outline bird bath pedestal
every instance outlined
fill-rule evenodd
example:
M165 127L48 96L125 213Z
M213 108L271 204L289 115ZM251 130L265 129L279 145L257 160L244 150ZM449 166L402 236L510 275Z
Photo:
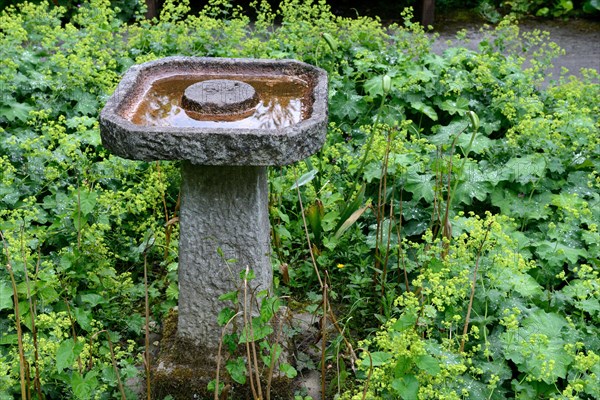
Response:
M199 356L207 364L213 364L221 332L216 317L225 304L217 299L220 295L238 289L240 271L250 268L257 275L252 284L260 290L272 288L272 270L270 259L270 227L268 217L267 166L289 164L305 158L319 150L324 142L327 125L327 77L323 70L292 60L220 59L216 58L170 57L135 66L128 70L100 114L100 127L103 145L116 155L133 160L182 160L179 259L179 300L177 329L174 340L179 348L179 365L184 358L194 365Z

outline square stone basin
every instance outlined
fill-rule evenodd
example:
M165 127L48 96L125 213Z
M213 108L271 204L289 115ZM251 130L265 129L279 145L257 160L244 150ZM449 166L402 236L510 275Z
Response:
M114 154L130 159L147 161L158 160L183 160L195 165L262 166L289 164L303 159L319 150L324 143L327 127L327 77L325 71L305 63L292 60L237 59L190 57L168 57L134 66L128 70L100 114L100 126L103 145ZM215 118L211 115L189 117L195 113L184 110L182 106L183 91L192 84L216 80L227 80L249 85L256 90L258 104L252 114L241 119Z

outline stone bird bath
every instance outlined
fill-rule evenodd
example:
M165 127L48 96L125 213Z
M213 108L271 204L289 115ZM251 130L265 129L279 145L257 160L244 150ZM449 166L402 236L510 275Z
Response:
M224 304L217 299L220 295L236 289L240 271L248 267L255 272L258 289L270 289L272 282L272 269L270 261L270 228L268 216L267 166L289 164L305 158L319 150L324 143L327 126L327 77L324 70L293 60L228 59L187 57L170 57L134 66L128 70L100 114L100 128L103 145L116 155L133 160L181 160L182 181L180 214L178 338L206 350L208 356L217 348L221 329L217 324L217 315ZM224 259L236 259L235 264L227 266Z

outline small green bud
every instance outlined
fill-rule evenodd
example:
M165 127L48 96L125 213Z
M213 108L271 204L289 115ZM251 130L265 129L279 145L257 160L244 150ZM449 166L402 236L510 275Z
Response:
M322 34L322 36L329 46L333 52L336 52L338 47L337 42L332 35L326 32Z
M390 92L392 87L392 83L391 78L388 74L382 76L382 87L384 94L386 94Z
M471 123L475 131L478 131L480 124L479 119L476 113L472 111L469 111L468 113L471 121Z

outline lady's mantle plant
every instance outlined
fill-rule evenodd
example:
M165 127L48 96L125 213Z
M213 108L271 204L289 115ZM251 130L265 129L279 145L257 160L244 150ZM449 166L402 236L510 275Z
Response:
M316 311L322 298L306 242L298 192L299 188L316 265L327 281L340 326L353 344L361 343L361 359L355 374L340 338L334 338L324 357L336 375L328 378L328 396L344 398L486 398L552 398L583 399L600 397L600 283L599 272L600 179L599 88L597 71L586 71L582 80L561 78L542 91L545 67L559 51L539 34L521 34L515 21L502 21L475 52L456 43L441 55L431 52L431 39L405 15L404 25L383 28L376 19L334 17L325 2L286 0L275 11L264 1L253 3L256 21L226 1L213 1L197 15L188 15L188 3L167 1L159 18L124 24L105 0L90 0L67 19L64 9L47 3L6 8L0 15L0 226L3 240L0 275L0 364L0 399L26 394L32 398L136 398L118 383L139 375L144 347L144 260L150 276L149 293L153 326L177 302L178 172L176 164L129 162L109 155L100 145L96 114L129 66L168 55L295 58L326 68L330 77L330 128L326 147L299 167L273 170L270 179L273 263L285 272L276 277L277 291ZM299 358L298 372L315 361ZM529 65L524 50L537 52ZM146 249L150 235L155 245Z

